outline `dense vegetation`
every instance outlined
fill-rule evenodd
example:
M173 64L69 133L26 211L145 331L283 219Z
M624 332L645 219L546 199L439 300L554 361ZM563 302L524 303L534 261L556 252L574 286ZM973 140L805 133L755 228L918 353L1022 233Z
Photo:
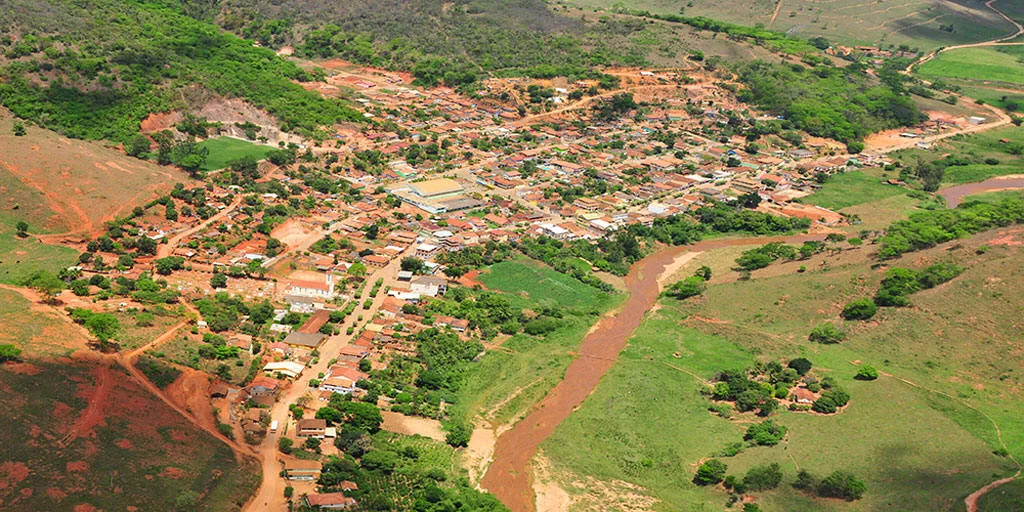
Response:
M904 253L928 248L952 240L997 227L1024 223L1024 199L1016 198L1007 198L995 204L976 202L962 204L954 209L935 210L916 213L906 220L899 221L890 226L885 234L879 240L880 248L879 255L885 259L895 258Z
M894 78L877 83L855 67L840 68L824 65L809 68L802 65L779 65L762 62L755 62L740 67L740 78L747 86L740 94L740 99L785 117L792 125L813 135L832 138L847 143L855 153L862 148L859 141L868 134L880 130L916 124L926 119L902 88L901 78ZM896 73L883 70L882 74L887 77Z
M285 130L314 130L317 126L359 118L354 110L337 101L325 99L291 82L312 78L294 64L280 59L270 50L254 47L248 42L220 30L217 26L186 16L181 3L174 0L139 0L121 3L108 0L27 2L8 2L0 16L0 31L20 37L16 43L10 37L0 39L0 48L7 58L0 74L0 102L18 115L75 138L129 141L138 130L140 121L150 114L180 107L184 90L188 88L193 96L198 86L220 96L239 97L278 116Z
M292 44L300 54L309 57L341 57L353 61L391 69L411 70L419 83L430 85L442 82L453 86L474 82L488 73L524 74L537 77L569 76L580 77L594 76L593 67L611 64L641 64L645 59L625 37L623 45L608 44L611 38L642 30L644 25L611 21L592 25L550 11L542 0L519 0L511 3L492 0L461 0L447 5L436 0L327 2L248 0L226 0L220 20L224 27L270 46Z

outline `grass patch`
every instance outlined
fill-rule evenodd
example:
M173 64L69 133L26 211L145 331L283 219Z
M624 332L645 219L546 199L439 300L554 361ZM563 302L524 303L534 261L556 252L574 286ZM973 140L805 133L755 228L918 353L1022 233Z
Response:
M779 489L756 494L763 510L848 510L846 505L810 498L790 488L799 466L820 477L837 470L850 471L867 483L868 493L854 505L857 510L945 510L960 507L964 496L999 476L1011 475L1017 467L992 452L1002 447L992 422L998 424L1010 454L1024 457L1024 421L1018 413L1024 403L1017 391L1023 382L1013 355L1023 348L1015 327L1024 304L1024 252L990 243L1003 232L990 232L943 247L917 252L891 264L915 269L940 261L956 261L968 270L947 284L911 295L911 308L883 308L871 323L842 321L837 314L849 299L872 296L884 272L871 268L870 247L848 250L838 255L818 255L807 261L777 264L742 282L724 272L716 275L702 299L682 302L663 298L661 309L649 315L594 393L542 446L557 470L566 472L570 493L574 477L592 476L606 482L620 480L637 484L662 501L655 510L688 510L727 499L720 490L699 488L689 483L698 462L739 439L748 419L741 415L731 421L711 416L706 410L709 404L697 391L698 382L719 369L749 365L753 360L811 359L818 376L833 376L852 397L849 407L839 415L827 416L781 412L772 417L790 431L780 446L751 448L725 460L731 475L742 476L752 465L781 463L785 477ZM807 342L809 329L826 321L841 324L850 337L841 344L824 346ZM871 364L884 374L875 382L853 380L859 364ZM1015 498L1005 494L995 507ZM990 245L982 255L975 251L979 245ZM811 270L800 274L795 270L802 264Z
M975 164L963 166L954 166L947 168L942 180L945 183L958 184L980 182L994 177L1018 174L1024 174L1024 162L1015 162L1010 164L989 165L987 164Z
M880 200L890 197L905 194L906 190L899 186L884 183L877 169L870 171L852 171L833 176L816 192L801 199L800 202L816 205L826 208L835 210Z
M479 276L480 281L489 289L503 292L513 297L518 297L516 307L525 307L538 304L544 306L561 306L583 311L589 311L608 304L608 295L567 275L555 271L543 264L523 257L503 262L491 266L488 271Z
M13 344L24 351L26 356L35 356L56 357L70 355L75 349L84 347L86 342L81 332L59 317L60 312L53 310L34 310L31 302L16 292L0 288L0 323L3 327L0 331L0 344Z
M991 491L982 497L978 503L979 512L992 512L1015 511L1024 510L1024 479L1017 479L1001 486Z
M208 171L221 169L226 167L232 162L244 157L250 157L260 160L264 159L268 154L277 148L257 144L230 137L218 137L202 141L199 145L208 149L209 153L207 160L202 169Z
M1017 61L1017 57L1010 53L986 47L956 49L941 53L935 58L921 66L917 72L922 76L928 78L953 78L982 81L996 81L1009 84L1024 85L1024 68Z
M1000 191L969 195L963 198L963 202L974 201L978 201L990 203L998 203L1004 199L1021 197L1022 191L1016 190L1006 190L1004 191Z

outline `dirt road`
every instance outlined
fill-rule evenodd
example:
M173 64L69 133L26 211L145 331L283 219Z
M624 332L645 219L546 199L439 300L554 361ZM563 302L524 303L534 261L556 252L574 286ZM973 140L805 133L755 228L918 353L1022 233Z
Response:
M823 239L825 235L796 235L798 236L769 238L757 237L726 240L711 240L688 246L666 248L634 264L625 280L630 296L616 315L603 317L583 340L578 357L571 362L564 377L533 409L529 415L499 437L495 446L494 459L480 485L491 492L514 512L534 512L535 500L532 484L531 460L537 451L538 446L585 400L612 365L632 333L641 323L646 314L655 303L660 292L659 278L683 253L739 245L762 244L774 241L797 242Z
M165 244L161 244L158 248L156 258L162 258L170 256L180 243L187 237L207 227L213 223L225 218L241 204L243 198L239 195L228 207L195 226L173 237Z
M285 512L289 510L288 504L284 497L285 480L278 476L282 468L278 453L278 441L290 419L289 406L311 391L309 387L309 381L329 368L328 362L337 356L342 348L348 345L353 337L358 334L358 328L353 336L342 334L329 337L318 349L320 354L318 363L305 369L300 377L290 384L289 388L280 396L270 411L271 420L278 420L280 427L278 434L268 434L258 449L262 467L263 479L260 487L244 508L242 512ZM340 325L340 330L343 334L348 326L357 325L357 316L362 315L365 321L371 319L383 304L386 295L383 291L384 286L393 286L398 283L396 277L403 257L414 252L410 246L387 266L379 269L367 276L367 282L373 283L378 278L384 278L384 284L369 310L359 308Z

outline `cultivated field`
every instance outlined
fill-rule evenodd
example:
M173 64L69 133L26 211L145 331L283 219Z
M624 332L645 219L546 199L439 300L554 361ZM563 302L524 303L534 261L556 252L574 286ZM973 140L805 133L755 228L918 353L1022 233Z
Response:
M1024 55L1024 51L1014 49L1018 47L977 47L952 50L940 54L932 60L922 65L917 71L922 77L932 80L937 79L957 79L977 85L981 83L1006 86L1024 90L1024 68L1018 60Z
M887 45L904 45L926 51L939 46L990 40L997 35L1013 33L1013 26L984 6L983 2L966 0L939 2L931 0L912 0L898 3L860 0L755 0L740 2L725 0L694 0L690 3L667 0L640 0L625 3L630 9L642 9L657 13L707 17L750 26L762 24L772 29L805 38L820 36L846 44ZM565 0L567 4L590 8L610 8L624 3L611 0ZM1013 4L1012 0L1001 0L996 3L997 7Z
M685 510L727 500L721 489L701 488L689 483L698 462L740 439L752 416L726 420L706 412L709 403L697 389L718 370L746 366L757 360L811 359L819 376L833 376L852 397L849 407L836 416L825 416L783 411L772 417L790 429L787 438L777 447L745 448L737 457L722 457L732 475L742 476L752 465L778 462L785 476L778 490L753 493L763 510L962 510L964 497L996 478L1012 474L1016 469L1009 459L992 453L1005 447L1016 458L1024 457L1024 396L1020 391L1020 311L1024 306L1024 228L1008 228L907 256L890 264L918 268L940 261L956 261L968 269L951 282L910 296L911 308L883 308L872 322L845 322L838 317L845 302L874 294L885 269L872 269L871 247L815 256L809 261L776 264L743 281L724 264L713 267L715 275L705 296L682 302L667 298L646 320L592 396L542 446L559 480L584 508L595 495L587 478L634 483L661 501L654 510ZM851 471L867 483L865 498L853 503L813 499L790 487L799 467L820 477L837 470ZM811 328L825 321L835 322L849 333L849 339L838 345L813 344L806 340ZM732 247L722 254L702 254L681 271L685 275L707 261L733 259ZM863 382L852 378L862 364L871 364L883 373L877 381ZM1020 497L1009 489L993 503L1009 503Z
M244 157L251 157L261 161L276 148L257 144L230 137L218 137L203 141L199 145L208 149L209 153L206 163L202 170L218 170L226 167L232 162Z

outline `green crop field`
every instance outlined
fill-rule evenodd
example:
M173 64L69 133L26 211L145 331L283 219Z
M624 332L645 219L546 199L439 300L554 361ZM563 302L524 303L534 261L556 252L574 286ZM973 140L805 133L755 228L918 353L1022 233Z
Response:
M231 162L244 157L251 157L261 161L270 153L276 149L272 147L261 145L230 137L218 137L201 142L200 146L207 148L209 152L206 163L202 170L217 170L227 167Z
M561 306L586 311L607 303L608 295L569 276L555 271L543 264L524 258L494 264L478 278L487 288L504 292L514 297L522 297L531 303L546 306Z
M974 81L1000 82L1013 85L1024 85L1024 68L1019 61L1019 57L1011 52L989 47L956 49L941 53L937 57L921 66L917 71L921 76L930 79L946 79L950 78Z
M452 417L468 420L477 415L497 424L507 423L526 412L559 381L586 333L597 320L596 313L607 311L619 303L625 296L605 293L533 260L521 258L492 265L479 278L491 290L503 292L517 308L537 309L541 306L560 309L564 312L561 327L542 337L518 334L504 341L499 349L490 350L471 369L451 411Z
M801 199L803 203L812 204L835 210L905 194L907 190L902 187L883 183L880 170L876 169L848 172L831 177L820 190L811 195Z
M693 0L689 2L666 0L641 0L626 2L611 0L563 0L566 4L589 8L608 9L623 5L631 9L647 10L661 14L683 14L687 16L702 16L750 26L761 24L771 29L806 38L820 36L846 44L866 44L886 47L904 45L926 51L941 46L989 40L999 35L1010 35L1014 27L985 6L982 2L962 1L942 3L928 0L914 0L898 3L855 0L834 0L826 4L810 0L755 0L740 2L725 0ZM1001 0L996 7L1014 8L1009 0Z
M704 297L681 302L668 298L647 318L596 390L542 447L569 493L587 496L586 476L605 482L623 481L635 484L660 501L655 510L690 510L728 499L720 488L699 488L690 482L698 462L740 439L751 416L724 420L705 411L710 403L697 390L720 369L743 367L759 360L811 359L818 376L833 376L852 397L849 407L837 415L827 416L781 411L772 418L790 429L786 441L775 447L745 448L738 456L722 458L732 475L742 476L752 465L778 462L784 473L783 485L776 490L753 493L763 510L962 510L963 497L994 479L1017 471L1011 460L992 453L1005 447L1018 459L1024 457L1024 400L1017 391L1022 381L1015 354L1024 348L1015 326L1024 301L1024 252L992 242L1009 232L1020 238L1019 227L962 240L953 246L912 253L889 265L917 268L939 261L955 261L968 269L951 282L910 296L912 308L882 308L873 322L845 322L837 316L843 305L853 299L873 295L883 274L871 268L870 246L779 265L755 272L752 280L736 280L736 274L720 266ZM851 504L811 498L790 487L799 467L820 477L837 470L850 471L867 483L865 498ZM849 333L849 338L838 346L808 343L809 329L825 321L835 322ZM877 381L861 382L852 378L861 364L871 364L884 373ZM1022 498L1015 488L993 500L990 510ZM704 260L690 262L681 275L715 256L710 252ZM728 247L719 257L735 257ZM1003 433L1001 442L993 421ZM811 270L798 274L799 265Z

